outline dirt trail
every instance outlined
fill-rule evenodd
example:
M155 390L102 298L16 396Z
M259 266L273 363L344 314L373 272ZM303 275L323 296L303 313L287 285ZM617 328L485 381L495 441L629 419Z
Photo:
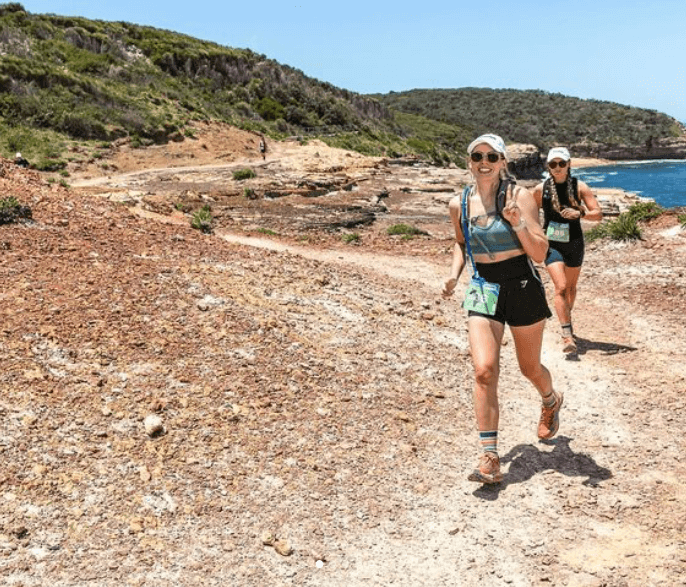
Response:
M671 377L656 368L656 356L668 351L672 338L684 330L667 320L642 314L638 308L613 304L610 320L597 322L594 317L605 314L608 301L598 297L603 290L582 277L577 308L577 329L580 333L580 356L562 355L556 318L550 320L544 336L543 362L552 372L556 389L564 391L566 398L559 435L551 441L537 441L534 434L540 407L535 390L520 376L512 344L505 345L502 357L501 402L501 456L505 474L504 482L496 487L478 486L466 480L466 472L478 455L471 437L443 437L443 444L430 459L438 487L433 487L407 512L380 521L376 529L345 538L339 557L330 556L320 572L301 584L315 586L401 585L434 587L478 584L526 586L553 583L572 587L686 585L686 539L683 520L672 530L659 524L673 515L661 509L674 507L674 515L683 515L686 507L680 437L672 447L669 430L653 426L645 428L636 421L636 408L653 392L643 384L647 380L676 383L672 397L686 391L686 370L683 362L670 363ZM377 273L406 282L415 282L420 296L434 297L441 288L448 265L366 251L334 250L298 246L222 232L217 236L228 241ZM462 350L467 348L466 330L458 309L456 325ZM602 260L603 251L592 251L587 265L595 268ZM664 460L644 457L665 450L669 456ZM653 323L652 337L637 324ZM459 412L455 418L472 418L471 413ZM539 267L549 290L547 274Z
M594 328L593 314L600 309L586 281L582 280L578 306L582 357L573 361L561 353L556 320L551 318L544 337L543 362L552 371L556 388L564 391L566 398L559 435L551 441L539 442L534 438L539 408L536 392L520 377L512 344L503 348L501 394L502 409L501 453L506 477L498 487L479 487L465 480L465 472L476 457L473 438L455 439L433 457L441 487L433 487L429 496L401 518L381 521L379 529L355 537L337 566L306 583L313 586L403 585L431 587L480 584L526 586L551 583L568 586L686 585L686 538L681 521L673 532L653 532L645 524L646 509L675 507L674 515L683 515L686 502L683 480L684 466L679 449L670 446L669 431L637 426L632 408L649 390L633 379L634 374L651 374L652 354L664 352L679 329L655 327L656 335L648 348L635 322L651 318L616 313L611 319L616 337L602 343L604 331ZM439 289L448 267L418 263L416 259L390 258L372 254L341 254L316 250L296 249L295 253L322 260L372 268L398 279L417 281L417 287ZM641 362L632 374L607 360L612 355L638 355ZM665 451L680 465L662 459L643 461L635 455ZM673 365L683 394L686 389L684 366ZM656 512L655 529L670 514ZM461 412L456 417L472 417Z
M545 326L543 361L566 396L558 436L542 443L535 438L541 400L519 373L509 333L502 353L500 450L505 476L500 486L482 487L465 480L478 457L465 320L459 297L445 302L439 293L450 262L450 231L444 204L450 193L404 192L389 176L388 215L416 217L417 203L434 207L430 234L406 241L389 237L376 225L362 231L358 246L345 246L338 235L315 235L307 243L288 236L256 237L227 221L208 236L190 228L188 216L167 205L168 215L132 201L126 205L48 184L37 174L2 164L0 188L33 206L34 223L0 226L0 361L0 583L13 587L218 586L399 587L511 586L642 587L686 585L686 464L684 460L686 377L683 316L686 311L685 232L671 214L645 226L643 240L630 243L601 242L588 246L574 317L579 343L579 360L568 360L560 351L556 318ZM152 169L177 165L238 163L256 147L256 136L235 131L207 135L190 145L173 145L114 160L120 173L135 171L136 160ZM269 160L279 149L268 151L267 167L298 177L310 169L332 176L363 162L339 150L286 145L291 162ZM454 170L403 170L403 185L442 190ZM293 216L320 204L300 199L292 207ZM162 420L162 434L146 432L151 415ZM94 165L73 178L105 174ZM111 177L127 191L135 178ZM340 198L364 197L362 188ZM542 272L550 300L552 285Z

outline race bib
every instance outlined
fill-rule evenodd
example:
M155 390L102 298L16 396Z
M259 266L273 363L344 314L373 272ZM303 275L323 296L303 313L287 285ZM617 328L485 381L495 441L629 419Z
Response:
M487 315L491 316L495 315L499 293L499 284L490 283L480 278L472 278L467 288L463 305L465 309Z
M550 222L547 229L546 235L548 239L557 242L569 242L570 238L569 224L565 223Z

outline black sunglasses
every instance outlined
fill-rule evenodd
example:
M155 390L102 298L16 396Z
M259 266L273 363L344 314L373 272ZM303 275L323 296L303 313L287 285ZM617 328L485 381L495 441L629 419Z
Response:
M495 163L500 160L502 157L501 153L493 152L484 153L480 152L474 152L470 154L471 160L476 163L481 162L485 155L487 160L491 163Z
M567 161L562 160L558 162L554 161L549 162L548 165L551 169L555 169L559 164L560 169L564 169L567 165Z

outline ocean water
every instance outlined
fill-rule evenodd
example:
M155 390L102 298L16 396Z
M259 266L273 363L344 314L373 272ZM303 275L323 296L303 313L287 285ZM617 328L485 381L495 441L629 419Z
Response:
M686 206L686 160L659 160L657 161L627 162L607 166L573 169L573 175L588 184L590 188L619 188L629 192L633 192L642 197L652 198L656 203L665 208L679 207Z

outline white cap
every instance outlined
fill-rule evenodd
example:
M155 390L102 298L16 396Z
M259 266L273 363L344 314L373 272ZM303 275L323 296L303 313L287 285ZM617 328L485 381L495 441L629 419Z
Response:
M568 162L571 158L569 151L563 147L555 147L549 150L547 157L547 161L548 163L554 159L561 159Z
M17 152L15 156L15 158L19 159L23 157L22 156L20 152Z
M508 155L504 141L500 136L492 134L485 134L480 136L471 143L470 144L467 149L467 153L471 154L478 144L487 144L493 148L497 152L503 154L507 159Z

